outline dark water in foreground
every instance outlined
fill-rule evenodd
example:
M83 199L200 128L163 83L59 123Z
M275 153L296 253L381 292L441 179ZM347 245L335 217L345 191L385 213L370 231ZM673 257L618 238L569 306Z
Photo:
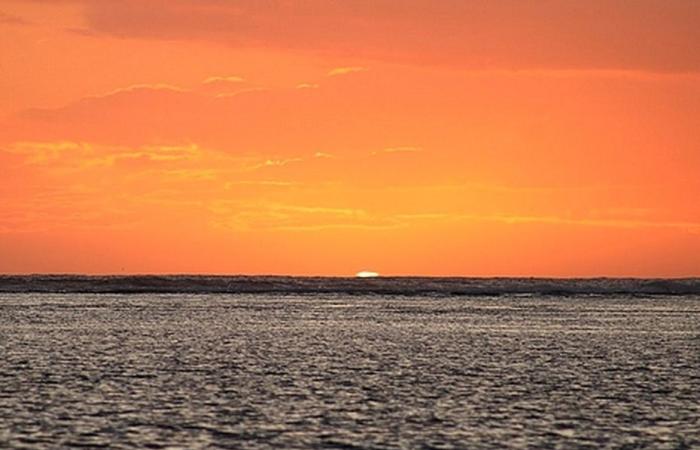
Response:
M249 448L698 448L700 444L700 297L560 296L443 297L324 294L285 296L274 294L129 294L5 294L0 294L0 448L112 447Z

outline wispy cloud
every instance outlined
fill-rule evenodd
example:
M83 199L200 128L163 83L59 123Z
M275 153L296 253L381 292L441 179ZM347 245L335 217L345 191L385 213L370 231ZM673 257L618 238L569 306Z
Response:
M423 150L421 147L411 146L401 146L397 147L389 147L378 151L374 151L370 154L377 155L383 153L415 153L420 152Z
M213 222L215 226L242 231L314 231L329 229L383 229L400 227L401 224L392 219L373 214L363 209L344 207L312 206L264 202L260 203L219 201L210 205L210 210L217 215Z
M89 144L69 141L45 142L20 141L9 145L3 150L10 153L22 155L25 157L25 164L30 165L47 165L59 159L68 156L92 154L92 148Z
M200 156L202 150L195 144L181 146L165 145L161 146L147 145L137 147L98 145L81 142L63 141L55 142L16 142L6 147L4 151L25 156L24 164L44 166L51 164L55 167L68 166L74 169L101 166L112 166L120 160L137 159L145 159L154 162L162 162L192 160Z
M165 176L177 178L181 180L212 180L216 179L219 172L215 169L192 169L185 168L181 169L166 170L163 173Z
M355 66L349 67L339 67L331 69L326 75L331 77L338 76L350 74L359 72L363 72L369 70L369 69L365 67Z
M312 206L287 205L283 204L271 204L267 207L273 211L279 211L295 213L314 214L318 213L323 214L358 217L367 217L368 215L367 211L363 209L351 208L324 207Z
M286 166L293 163L301 162L305 159L296 157L294 158L287 158L271 159L267 159L260 163L248 167L249 170L254 170L273 167L279 167Z
M679 229L696 232L700 229L700 222L686 221L663 221L645 220L622 218L606 218L600 219L584 218L569 218L556 216L538 215L498 214L493 215L479 214L467 214L444 212L428 213L396 214L397 219L413 221L478 221L495 222L507 224L545 224L575 226L606 227L619 228L662 228Z
M398 223L389 222L385 223L333 223L304 225L295 225L271 227L270 230L275 231L286 231L309 232L338 229L380 230L385 230L401 228L405 226L405 225Z
M259 186L282 187L289 187L300 186L301 183L292 181L270 180L238 180L234 181L229 181L224 184L224 189L229 190L236 186Z
M0 11L0 25L16 25L20 26L27 25L31 25L31 22L21 17L16 15L10 14Z
M156 83L152 84L144 83L135 84L125 87L118 88L99 95L92 96L91 98L103 98L112 96L123 93L146 90L162 91L183 92L188 92L187 89L174 85L163 83Z
M696 81L700 80L700 71L655 71L636 69L577 68L554 68L532 69L503 69L481 68L470 68L461 71L464 76L487 79L499 78L566 79L593 79L606 80L621 79L638 82Z
M128 205L107 201L103 191L93 185L66 182L60 185L53 185L47 184L35 187L36 191L30 196L8 199L0 212L0 231L7 233L27 233L48 232L59 229L74 230L87 230L126 229L132 227L135 223L134 217L128 218Z
M228 98L238 96L244 94L260 92L266 92L271 90L269 88L256 87L252 88L241 89L233 92L220 93L215 95L216 98Z
M246 81L246 79L242 77L238 76L211 76L202 81L203 84L224 83L241 83Z

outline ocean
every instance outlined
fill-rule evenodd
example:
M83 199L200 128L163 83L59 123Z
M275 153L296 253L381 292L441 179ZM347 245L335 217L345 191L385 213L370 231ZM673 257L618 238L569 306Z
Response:
M700 448L700 280L672 280L599 279L589 280L389 278L370 279L262 277L146 277L0 276L0 448L262 448L427 449L472 448L629 448L678 449Z

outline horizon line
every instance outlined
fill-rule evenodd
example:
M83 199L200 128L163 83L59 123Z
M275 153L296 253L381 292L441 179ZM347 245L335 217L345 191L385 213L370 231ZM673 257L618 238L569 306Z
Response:
M76 277L89 278L108 277L117 278L154 277L194 277L249 278L296 278L356 279L368 280L355 274L341 275L299 274L261 273L257 274L243 273L191 273L185 272L141 273L115 273L111 272L99 273L57 272L24 272L20 273L0 273L0 277ZM585 275L558 276L550 275L441 275L419 274L380 274L372 279L381 278L385 279L408 278L447 279L520 279L525 280L529 279L536 280L600 280L604 279L615 280L696 280L700 279L700 274L685 276L664 276L660 275L648 276L624 275Z

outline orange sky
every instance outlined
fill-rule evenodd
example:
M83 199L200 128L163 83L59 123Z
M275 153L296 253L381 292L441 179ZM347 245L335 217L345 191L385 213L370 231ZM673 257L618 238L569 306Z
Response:
M384 274L570 276L700 276L700 17L700 2L693 0L542 0L528 3L518 0L351 0L239 0L0 0L0 272L165 273L250 273L349 275L366 268Z

